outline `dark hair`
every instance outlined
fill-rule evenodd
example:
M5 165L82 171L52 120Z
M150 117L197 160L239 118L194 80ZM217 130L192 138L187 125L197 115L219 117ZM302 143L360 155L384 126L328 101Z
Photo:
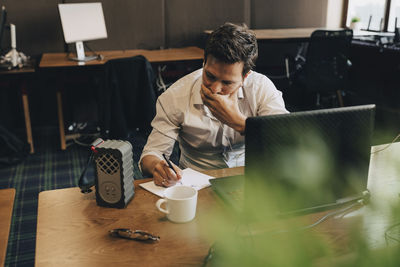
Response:
M212 32L207 41L204 54L204 61L206 62L208 55L211 55L218 60L222 62L231 64L239 62L244 62L243 72L243 76L249 72L255 65L255 62L258 56L258 49L256 36L245 24L241 25L236 25L232 23L225 23Z

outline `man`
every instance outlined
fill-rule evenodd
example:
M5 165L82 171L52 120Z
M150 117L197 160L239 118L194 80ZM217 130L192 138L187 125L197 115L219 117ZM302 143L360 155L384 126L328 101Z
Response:
M143 150L139 164L143 174L153 176L155 184L168 187L174 185L182 176L181 168L191 168L196 170L225 168L244 165L244 143L245 123L246 117L284 113L288 112L285 108L281 93L266 76L252 71L258 54L257 41L255 35L244 26L240 26L229 23L225 23L213 32L208 39L205 49L203 69L198 70L180 79L158 98L156 106L156 115L152 123L153 129ZM181 152L179 166L174 165L172 170L163 158L163 154L169 156L172 152L175 141L179 142Z

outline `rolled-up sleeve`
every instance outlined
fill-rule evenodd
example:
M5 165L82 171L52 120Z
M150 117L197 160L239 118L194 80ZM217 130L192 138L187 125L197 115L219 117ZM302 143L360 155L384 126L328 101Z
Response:
M141 170L141 162L143 158L148 155L153 155L158 157L162 160L162 154L171 155L174 145L175 141L177 140L180 128L179 115L178 117L176 111L169 109L168 107L173 107L172 103L166 104L163 103L169 103L167 95L166 97L160 96L156 104L156 115L151 124L153 129L148 138L146 144L143 149L139 162L139 167Z
M260 86L261 90L258 90L258 101L257 116L261 116L268 115L288 113L287 109L285 108L285 104L282 96L282 92L276 89L275 85L268 78L264 76L263 81Z

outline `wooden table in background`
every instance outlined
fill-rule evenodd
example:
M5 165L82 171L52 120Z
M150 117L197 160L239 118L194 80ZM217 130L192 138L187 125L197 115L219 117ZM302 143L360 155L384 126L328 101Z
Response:
M308 41L313 31L317 30L319 28L289 28L285 29L258 29L254 30L257 40L267 40L271 41L276 40L283 40Z
M187 61L203 60L204 50L197 47L185 47L183 48L175 48L159 50L127 50L105 51L97 51L97 53L103 56L103 60L96 60L85 62L77 62L69 59L70 55L66 53L44 53L39 64L39 68L57 70L55 69L72 68L79 68L93 66L99 66L104 65L107 61L112 59L134 57L132 56L142 55L147 58L148 61L152 63ZM61 90L57 90L57 95L58 115L61 149L66 150L66 139L64 125L64 121Z
M313 31L317 30L319 28L287 28L283 29L252 29L252 30L255 34L258 41L292 41L290 40L297 41L308 41ZM213 31L207 30L203 33L209 34Z
M280 41L288 42L286 41L301 42L308 42L311 36L314 31L319 29L324 30L330 30L329 28L318 28L312 27L314 28L289 28L267 29L251 29L255 34L258 41L277 41L282 42ZM352 36L371 36L380 34L387 35L387 33L380 33L368 31L364 31L360 30L361 31L354 31ZM203 33L209 34L213 31L207 30ZM389 37L394 34L388 33ZM339 30L337 28L331 30Z
M148 61L153 63L162 62L180 61L195 60L202 60L204 53L203 49L196 47L185 47L183 48L175 48L159 50L143 50L139 49L135 50L126 50L104 51L97 51L95 52L105 57L101 60L95 60L82 63L70 60L68 53L44 53L40 62L39 67L42 68L73 67L90 66L97 65L101 65L105 64L108 60L120 58L124 58L142 55L147 58Z
M14 202L15 196L15 191L14 187L9 189L0 189L0 266L4 266L7 248L11 222Z

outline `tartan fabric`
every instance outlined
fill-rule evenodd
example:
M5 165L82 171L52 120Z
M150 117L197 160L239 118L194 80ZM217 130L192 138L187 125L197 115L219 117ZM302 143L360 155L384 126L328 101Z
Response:
M34 132L35 150L35 154L29 156L25 161L20 164L0 169L0 189L5 188L16 188L16 194L10 231L5 266L34 266L36 236L37 216L38 195L40 191L72 187L76 187L80 175L86 163L87 158L89 154L89 148L72 144L66 151L59 150L59 138L56 130L54 129L40 129L40 133ZM130 140L133 145L134 157L134 173L135 179L143 178L137 166L137 162L140 156L146 138L137 136ZM87 175L92 178L94 173L92 168L90 168Z

